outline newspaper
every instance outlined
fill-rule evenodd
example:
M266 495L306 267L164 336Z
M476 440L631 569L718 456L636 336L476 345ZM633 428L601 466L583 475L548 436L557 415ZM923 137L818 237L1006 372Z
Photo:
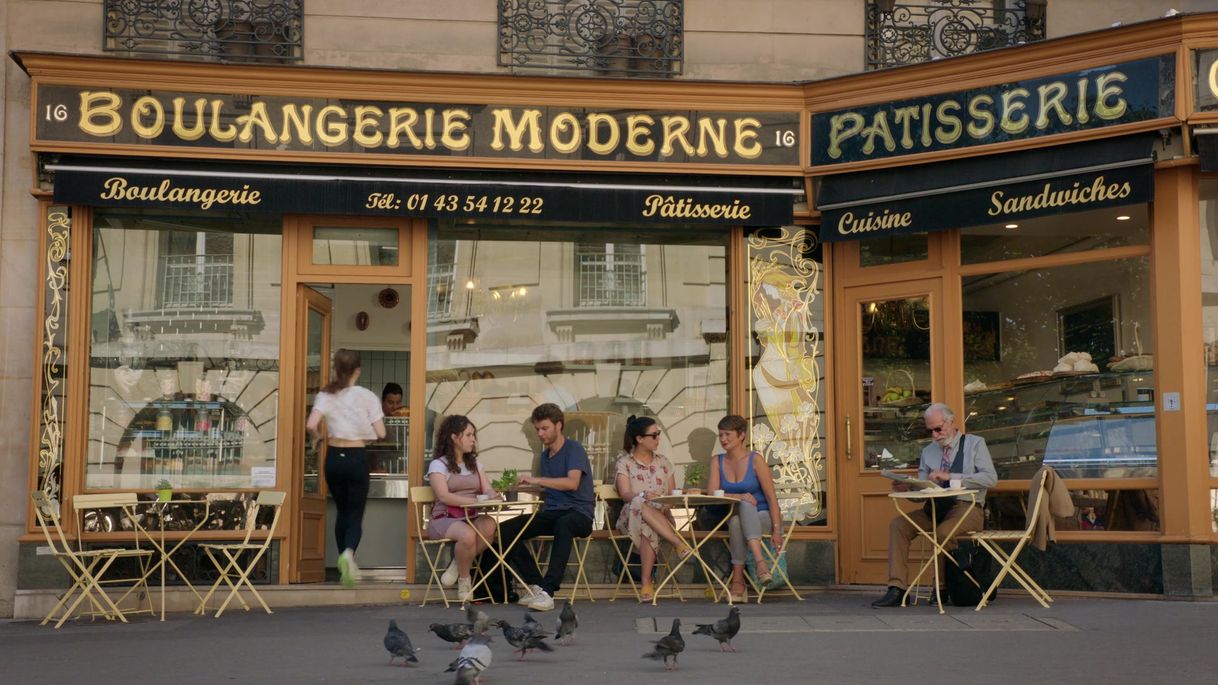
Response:
M916 489L943 489L941 485L933 481L920 478L888 470L882 470L881 475L892 480L905 484Z

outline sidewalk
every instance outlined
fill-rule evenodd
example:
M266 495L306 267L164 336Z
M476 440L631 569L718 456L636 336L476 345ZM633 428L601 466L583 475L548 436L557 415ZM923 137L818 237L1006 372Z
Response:
M495 661L483 680L489 685L553 683L616 683L642 678L651 683L886 683L915 684L1044 682L1183 683L1215 682L1218 656L1211 637L1218 622L1218 603L1061 598L1047 611L1025 597L1010 594L982 612L952 607L942 617L930 606L871 610L872 593L835 592L810 595L804 603L789 599L742 606L743 629L735 641L739 653L720 653L712 638L692 635L693 624L726 616L726 607L704 601L666 602L657 607L619 601L576 604L581 625L574 644L548 653L532 653L518 663L499 632L493 645ZM48 682L127 683L139 681L277 683L452 683L454 674L442 673L457 652L425 630L429 623L463 621L463 612L438 606L400 605L279 609L275 614L234 612L217 619L172 613L164 623L141 615L127 625L85 621L69 622L59 632L30 621L0 622L0 682ZM666 673L661 663L640 658L654 639L667 632L673 617L681 617L687 645L677 672ZM392 617L420 649L417 667L390 667L381 640ZM493 618L505 618L515 625L522 623L523 607L483 606ZM558 612L547 612L538 618L552 627Z

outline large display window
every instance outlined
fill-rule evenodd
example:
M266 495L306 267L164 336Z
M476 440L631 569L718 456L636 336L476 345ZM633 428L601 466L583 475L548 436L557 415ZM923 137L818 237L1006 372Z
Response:
M98 210L93 227L88 445L84 483L88 489L150 489L166 483L174 488L242 488L275 486L280 349L281 230L279 220L240 215L223 218L133 210Z

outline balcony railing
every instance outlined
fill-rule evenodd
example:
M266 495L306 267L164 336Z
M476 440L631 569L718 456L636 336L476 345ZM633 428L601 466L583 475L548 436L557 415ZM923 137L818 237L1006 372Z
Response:
M205 2L160 2L124 0L104 0L104 32L103 51L133 54L211 58L237 62L290 62L303 60L303 0L209 0Z
M681 74L683 62L683 32L684 0L498 0L498 64L505 67L588 71L601 74L666 76Z
M866 68L870 70L917 63L1042 40L1046 37L1045 14L1045 0L934 0L920 4L895 2L891 0L868 0L865 32L866 48Z
M646 274L644 266L644 255L635 247L633 251L607 251L602 244L599 250L583 246L577 246L577 307L625 307L646 305Z
M161 308L208 308L229 307L233 306L233 255L202 254L198 255L174 255L162 257L163 271L160 293Z
M433 263L428 265L427 277L428 281L428 309L427 316L429 321L446 320L451 318L455 265L451 263L445 263L437 264Z

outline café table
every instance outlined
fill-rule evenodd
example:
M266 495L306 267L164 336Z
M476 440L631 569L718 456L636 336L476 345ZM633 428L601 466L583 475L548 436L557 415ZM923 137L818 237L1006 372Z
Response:
M211 499L206 498L199 500L190 499L150 500L140 500L133 504L123 506L123 511L134 527L137 535L142 537L150 543L159 559L148 566L145 571L144 580L159 570L160 574L161 621L165 620L165 601L166 565L171 566L180 579L195 596L199 603L203 601L202 597L172 557L198 531L203 528L210 516ZM167 513L175 509L189 508L197 511L201 505L202 515L198 517L192 528L183 529L183 534L171 547L167 547L165 522ZM157 535L144 525L142 512L157 511Z
M977 490L958 488L926 488L918 490L902 491L889 493L897 512L915 528L919 536L929 541L932 547L930 557L923 562L918 572L909 584L902 598L902 606L906 606L910 594L917 586L928 570L933 570L934 595L940 614L944 613L940 589L942 580L939 558L941 554L947 556L948 552L946 545L953 539L969 513L976 505ZM939 525L934 514L939 505L950 506L958 499L966 497L969 507L965 512L943 536L939 536ZM908 501L932 503L932 514L930 518L930 530L925 529L917 523L900 504ZM943 503L939 500L950 500ZM955 563L953 559L947 563Z
M495 523L495 531L492 538L485 537L477 526L471 526L495 558L495 562L471 587L470 591L472 596L481 588L486 588L489 581L500 567L507 568L521 588L528 585L506 559L534 518L543 503L541 499L522 500L488 499L460 506L467 512L467 516L471 519L479 515L489 515ZM528 520L513 539L505 544L501 531L502 522L509 517L510 512L528 516Z
M725 526L733 514L736 499L712 495L682 493L655 497L648 501L677 509L685 509L692 512L676 531L678 535L689 540L691 550L690 554L673 564L668 574L656 585L652 600L653 605L657 604L663 587L674 579L679 569L692 559L700 565L708 582L714 600L718 601L720 597L727 597L730 605L731 594L727 584L702 557L701 552L702 546ZM710 531L698 531L694 526L696 509L710 506L724 506L728 509L725 514Z

